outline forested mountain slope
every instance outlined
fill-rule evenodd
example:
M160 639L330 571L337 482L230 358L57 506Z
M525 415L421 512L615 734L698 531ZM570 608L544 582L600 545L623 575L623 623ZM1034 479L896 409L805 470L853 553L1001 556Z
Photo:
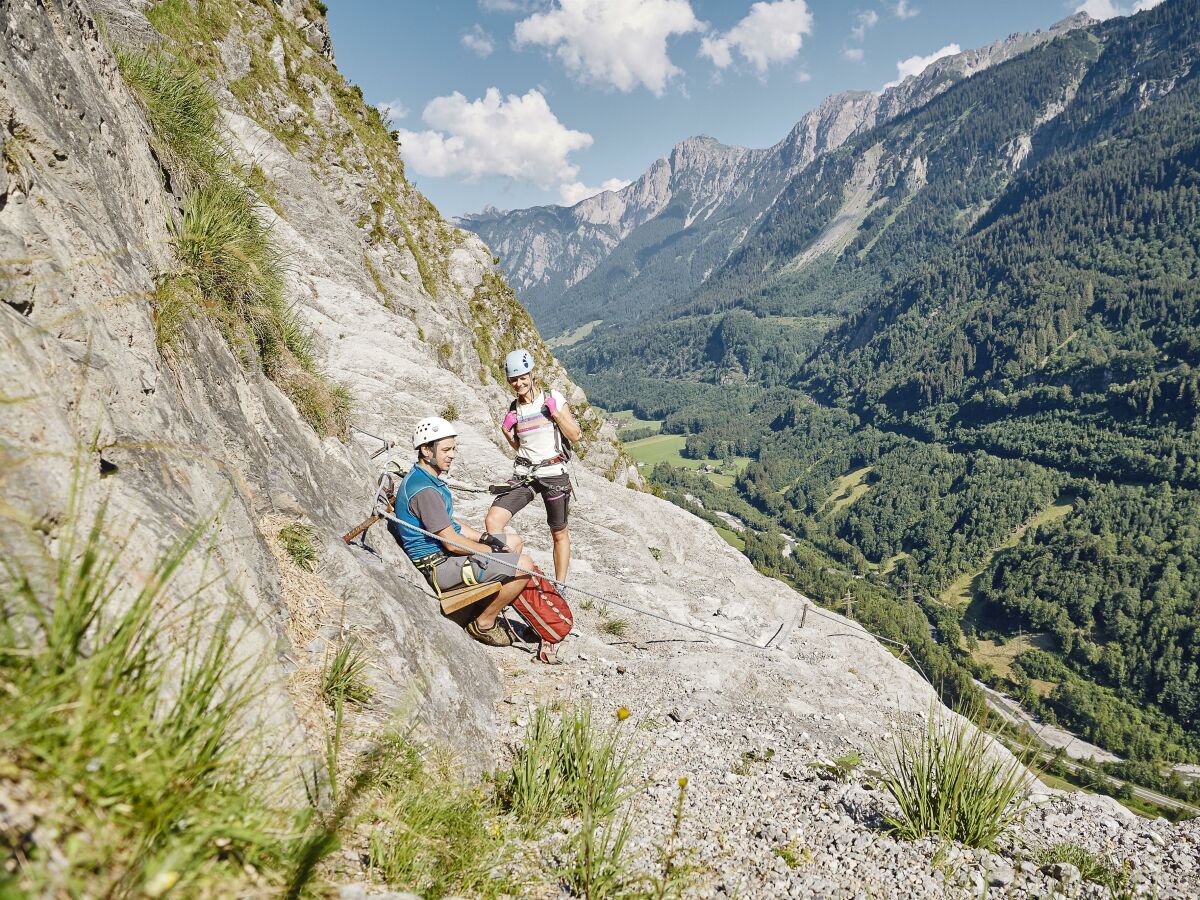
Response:
M1085 15L1075 15L1042 32L1013 35L994 44L940 59L920 74L882 92L852 91L833 95L800 119L786 137L768 149L730 147L703 135L682 141L633 183L616 192L606 192L568 208L550 206L504 212L489 210L456 222L480 235L501 258L501 265L542 330L552 335L598 320L618 324L687 298L717 272L778 202L787 202L780 193L810 162L877 124L919 107L964 78L1090 21Z
M1198 752L1193 696L1199 691L1197 536L1184 511L1197 509L1200 228L1200 101L1196 63L1200 50L1200 2L1169 0L1150 11L1077 30L955 85L925 105L849 141L801 171L743 247L691 297L633 327L600 328L566 357L603 406L632 409L687 439L687 453L699 458L754 457L728 492L679 471L657 473L681 491L772 524L814 548L811 557L755 538L746 552L830 600L848 588L831 576L830 557L878 586L884 596L917 598L944 644L969 671L1013 680L1029 702L1121 753L1147 757ZM1002 652L991 641L1033 629L1042 648Z

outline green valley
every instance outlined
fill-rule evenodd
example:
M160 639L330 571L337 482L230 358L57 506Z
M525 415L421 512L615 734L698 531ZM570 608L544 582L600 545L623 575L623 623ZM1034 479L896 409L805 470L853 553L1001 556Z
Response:
M924 105L880 124L805 166L731 257L690 294L623 322L608 320L564 352L569 366L601 407L630 410L662 433L628 431L630 450L668 497L694 510L687 496L746 521L745 552L761 569L832 605L853 594L855 617L888 638L905 641L950 701L973 695L972 677L1006 683L1030 709L1121 755L1149 763L1200 758L1200 528L1200 292L1200 1L1170 0L1148 12L1076 29L952 85ZM725 460L724 476L702 478L698 465Z

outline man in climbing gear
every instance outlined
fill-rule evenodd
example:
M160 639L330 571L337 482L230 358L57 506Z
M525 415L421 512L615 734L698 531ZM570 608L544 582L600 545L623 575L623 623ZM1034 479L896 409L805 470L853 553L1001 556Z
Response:
M394 515L400 521L432 533L433 537L389 520L387 528L418 569L438 592L462 586L501 581L502 586L492 601L467 627L468 635L489 646L510 646L512 637L497 621L500 612L512 603L529 582L529 576L514 570L514 564L528 570L533 568L533 560L522 552L520 539L509 535L509 543L486 532L481 532L454 520L452 495L443 478L449 471L456 456L456 428L442 417L431 417L420 420L415 429L412 442L417 455L416 463L397 487Z
M563 395L555 390L544 391L538 384L530 351L523 348L510 352L505 359L505 370L508 382L517 395L504 418L502 428L505 438L517 453L513 476L505 485L493 488L498 494L485 518L485 528L492 533L500 533L516 513L532 501L535 493L542 496L553 541L555 579L561 586L567 579L570 555L570 539L567 525L568 509L572 488L565 464L569 460L572 442L580 440L581 430Z

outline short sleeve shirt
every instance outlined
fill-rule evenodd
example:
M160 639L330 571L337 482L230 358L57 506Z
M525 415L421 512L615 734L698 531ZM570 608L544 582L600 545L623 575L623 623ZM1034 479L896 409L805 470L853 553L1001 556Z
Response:
M412 497L409 503L409 510L421 523L424 529L433 533L437 533L453 524L446 510L445 502L438 492L429 488L419 491Z
M516 405L517 422L515 432L519 445L517 456L517 467L533 467L562 454L561 438L556 424L545 415L546 395L540 391L531 403ZM539 467L539 473L543 475L559 474L565 470L561 464ZM549 391L560 409L566 407L567 403L563 395L556 390Z

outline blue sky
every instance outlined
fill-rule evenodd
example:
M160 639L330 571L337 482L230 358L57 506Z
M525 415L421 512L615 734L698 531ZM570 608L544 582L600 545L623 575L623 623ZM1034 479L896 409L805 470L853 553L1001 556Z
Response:
M908 60L908 71L945 48L982 46L1014 32L1043 29L1080 7L1081 1L1045 0L867 0L845 3L824 0L428 0L329 0L329 18L339 67L376 104L387 104L401 135L409 176L446 216L475 212L488 204L507 209L577 200L603 186L633 179L687 135L708 134L726 143L763 147L777 142L801 116L830 94L847 89L875 90L898 77L898 63ZM1127 11L1112 0L1085 0L1090 11L1101 16Z

